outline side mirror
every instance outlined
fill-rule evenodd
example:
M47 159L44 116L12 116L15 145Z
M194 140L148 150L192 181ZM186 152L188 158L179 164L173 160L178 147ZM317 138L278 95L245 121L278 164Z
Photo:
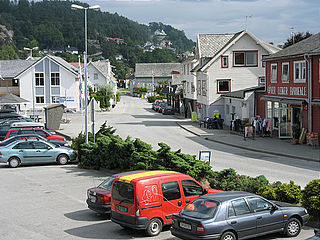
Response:
M50 150L53 148L49 146L48 145L47 149Z
M277 210L279 208L275 205L273 205L269 207L271 211L272 210Z
M205 187L205 189L203 189L203 193L202 194L204 195L208 193L208 191Z

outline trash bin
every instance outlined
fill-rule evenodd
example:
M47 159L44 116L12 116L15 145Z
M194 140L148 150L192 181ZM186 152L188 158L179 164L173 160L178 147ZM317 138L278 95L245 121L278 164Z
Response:
M54 104L44 107L45 111L45 123L46 129L52 130L56 130L59 129L61 120L63 115L65 106L62 104Z

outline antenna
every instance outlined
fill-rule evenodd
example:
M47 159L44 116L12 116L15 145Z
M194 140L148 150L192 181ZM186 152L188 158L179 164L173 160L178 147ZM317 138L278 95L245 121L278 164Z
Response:
M245 21L245 30L247 30L247 24L248 18L252 18L252 15L248 15L250 16L245 16L246 20Z
M292 44L294 44L294 39L295 41L294 36L295 38L294 33L294 27L292 27L294 26L290 27L292 38Z

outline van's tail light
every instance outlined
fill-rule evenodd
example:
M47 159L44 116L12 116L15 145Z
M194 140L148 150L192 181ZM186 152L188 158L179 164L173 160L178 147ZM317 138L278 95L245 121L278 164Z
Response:
M175 219L172 219L172 227L174 227L175 223Z
M106 196L101 196L101 200L102 204L110 204L111 200L110 197Z
M135 199L136 203L136 216L139 217L140 215L140 203L139 198L137 195Z
M0 154L1 155L2 155L1 151Z
M203 225L202 224L198 224L196 230L197 233L204 234L205 233L205 229Z

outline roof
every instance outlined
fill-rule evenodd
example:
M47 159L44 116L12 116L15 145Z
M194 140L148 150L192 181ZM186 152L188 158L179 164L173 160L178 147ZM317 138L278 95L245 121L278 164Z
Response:
M176 71L182 73L183 68L181 63L136 63L135 76L136 78L147 77L152 77L153 73L155 77L168 77L172 75L172 71Z
M224 94L220 95L224 97L237 98L244 99L245 97L245 93L248 92L259 90L263 90L266 88L263 86L254 86L256 87L252 87L239 90L231 92Z
M201 198L208 198L216 200L220 202L228 201L234 199L244 197L252 196L256 196L256 195L251 193L240 191L225 191L223 192L219 192L206 195Z
M98 70L105 76L109 75L108 74L108 70L109 72L110 70L108 66L110 65L109 60L100 61L99 59L99 61L91 62L87 65L92 65Z
M129 183L134 180L146 179L146 178L150 179L151 178L158 177L162 176L161 177L174 174L181 174L176 172L171 171L167 171L157 170L155 171L144 171L132 174L126 175L120 177L119 180L120 181L124 182Z
M225 47L225 45L241 33L240 31L239 33L233 34L199 34L197 38L197 46L198 54L200 58L205 57L214 57L221 49Z
M3 96L0 96L0 105L15 104L17 104L29 102L28 100L22 98L15 95L11 93L8 94Z
M289 58L300 57L306 55L304 54L316 55L320 55L320 33L316 33L318 34L313 35L308 38L301 41L292 45L273 54L269 56L264 59L266 61L280 59Z
M36 62L36 60L0 60L0 74L4 79L9 78L14 78L26 69Z

